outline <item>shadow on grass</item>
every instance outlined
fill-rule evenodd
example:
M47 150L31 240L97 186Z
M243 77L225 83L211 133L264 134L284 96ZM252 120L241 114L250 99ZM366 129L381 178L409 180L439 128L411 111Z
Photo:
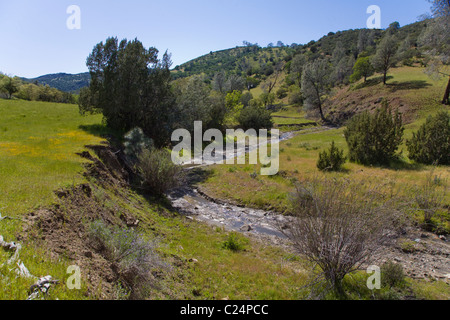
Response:
M120 141L125 133L120 131L114 130L110 128L105 124L93 124L91 125L80 125L78 128L88 133L98 137L110 139L112 137Z
M422 80L413 80L415 81L400 82L400 83L396 81L391 83L388 83L387 86L393 92L395 92L401 90L410 90L421 89L433 86L426 81Z
M364 164L358 163L361 165L368 167L383 169L402 171L419 171L426 170L427 166L422 164L416 163L415 162L411 163L407 162L403 159L393 159L387 164ZM358 162L354 162L352 163L356 163Z
M383 83L383 76L378 76L380 77L376 77L369 79L365 82L354 86L353 90L357 90L369 87L375 86L379 84ZM393 76L387 76L387 81L393 79Z

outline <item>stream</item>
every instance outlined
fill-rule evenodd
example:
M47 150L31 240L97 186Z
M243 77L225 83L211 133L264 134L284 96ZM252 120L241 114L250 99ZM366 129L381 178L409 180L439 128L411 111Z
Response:
M274 212L238 206L211 198L204 194L191 184L182 188L174 190L168 195L173 207L181 213L191 219L205 222L211 225L225 228L226 230L242 232L256 237L268 240L276 244L286 243L287 239L281 230L289 223L289 218L278 213ZM245 149L237 149L232 155L224 152L224 159L234 158L238 157L244 153L248 153L260 147L261 144L255 146L245 147ZM280 135L280 142L291 139L300 131L284 133ZM303 130L305 133L323 131L333 129L329 127L321 127L314 130ZM202 168L215 164L213 163L207 163L197 166L185 169L191 171L196 168Z

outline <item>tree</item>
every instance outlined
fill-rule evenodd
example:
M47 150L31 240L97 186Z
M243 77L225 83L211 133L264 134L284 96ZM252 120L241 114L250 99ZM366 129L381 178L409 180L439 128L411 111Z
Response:
M361 79L362 78L364 78L364 82L366 82L368 77L374 74L374 69L371 63L370 58L371 57L360 57L356 62L353 68L353 73L350 79L351 82L355 82Z
M274 72L273 76L269 78L266 81L262 86L262 88L268 92L270 94L277 84L280 76L284 68L283 64L280 62L276 64L275 63L274 69L273 67Z
M255 88L260 84L260 80L257 79L253 77L246 77L246 87L248 91L249 91L254 88Z
M19 81L15 78L10 77L6 76L2 81L1 86L4 92L5 91L8 95L9 99L11 99L13 94L19 91L20 85L19 86Z
M211 120L211 113L210 88L204 81L203 76L197 75L174 84L174 92L176 97L177 113L182 116L177 118L177 127L185 129L193 133L194 131L194 121L202 121L205 127Z
M419 40L420 44L427 50L427 54L430 59L430 62L427 67L427 73L433 77L438 77L445 76L449 78L442 102L441 104L450 105L450 74L445 71L444 66L450 64L450 2L447 0L428 0L432 5L431 9L434 19L429 23L427 28L421 36Z
M390 24L388 30L387 28L387 32L391 35L395 34L400 28L400 23L396 21L397 22L394 22Z
M407 60L412 58L414 55L414 50L410 48L412 47L410 35L409 34L401 44L396 54L397 58L399 61L403 61L404 64L407 63Z
M352 72L353 67L355 63L355 59L354 59L353 55L352 55L348 57L344 55L336 65L334 66L331 78L335 85L336 84L340 84L345 83L348 79Z
M170 70L171 63L170 56L166 51L161 60L158 59L158 50L152 47L147 50L138 39L131 41L123 40L119 43L117 38L108 38L105 43L102 42L96 45L87 59L87 64L91 77L89 92L92 96L93 109L101 110L108 126L117 130L128 131L135 127L143 128L145 134L154 140L157 146L163 146L169 144L174 123L172 115L176 113L173 109L175 105L170 83L171 79Z
M259 130L262 129L271 129L273 126L273 122L271 112L262 107L258 106L250 106L243 109L240 113L237 119L242 129L246 130L251 129Z
M239 91L243 91L245 87L245 82L242 77L239 76L234 74L231 74L228 78L225 85L225 91L228 92Z
M404 128L401 115L398 111L393 114L388 105L387 101L383 101L383 107L378 109L373 115L366 111L353 117L349 122L344 132L344 135L348 145L349 151L349 160L366 165L376 165L378 164L385 165L395 158L396 153L403 139Z
M317 166L320 171L337 171L341 170L343 166L347 159L344 155L344 151L336 147L334 140L332 143L329 149L324 151L319 154L319 159L317 163Z
M329 77L329 72L330 74L328 63L326 60L316 60L305 65L302 76L302 92L305 99L306 104L311 108L318 109L322 120L326 121L323 111L323 104L326 96L329 92L330 88Z
M387 74L390 68L394 66L396 62L395 57L397 50L397 43L393 35L388 34L387 33L378 46L376 54L372 61L374 67L376 71L383 73L383 84L386 85L387 78Z
M417 132L413 133L413 138L407 141L407 146L409 153L409 158L417 162L430 165L434 164L445 165L450 165L450 114L442 111L438 113L435 117L430 116Z
M213 90L215 90L221 93L224 93L225 90L226 76L224 71L220 71L215 74L213 78Z
M303 69L307 61L307 59L305 55L301 54L296 54L292 60L290 68L290 73L296 85L300 88L301 88L301 81L302 77Z
M234 119L238 118L240 113L243 108L243 104L241 103L242 93L239 91L232 91L227 94L225 98L225 104L227 112L227 121L231 121Z
M262 105L267 108L269 106L273 105L275 101L275 94L265 91L260 95L259 100L260 100Z

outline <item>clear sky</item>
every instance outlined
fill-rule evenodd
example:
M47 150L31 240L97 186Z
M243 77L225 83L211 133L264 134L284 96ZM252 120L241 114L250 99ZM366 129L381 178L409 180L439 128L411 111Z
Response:
M206 0L129 0L125 1L111 0L0 0L0 71L7 74L25 77L35 77L46 74L59 72L74 73L87 72L85 62L94 45L110 36L131 39L138 38L147 47L154 46L162 52L167 50L171 53L174 66L210 52L242 45L244 40L264 46L271 42L275 43L280 40L287 44L296 43L303 44L313 40L317 40L331 31L365 28L369 16L366 12L369 5L378 5L381 9L382 28L386 28L392 21L398 21L402 26L416 21L417 17L429 11L430 4L425 0ZM81 30L69 30L65 24L69 16L66 12L69 5L78 5L81 10Z

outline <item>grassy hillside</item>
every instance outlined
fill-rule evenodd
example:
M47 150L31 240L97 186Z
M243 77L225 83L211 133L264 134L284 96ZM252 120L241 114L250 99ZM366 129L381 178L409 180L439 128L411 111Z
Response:
M388 79L386 87L382 83L382 79L380 75L376 74L368 79L366 83L362 81L355 84L334 89L334 93L328 102L328 106L325 111L331 119L338 123L343 123L355 114L365 110L372 111L379 107L382 99L388 99L390 106L394 109L398 109L403 114L405 122L410 123L420 118L426 118L429 113L440 108L443 94L447 83L446 79L434 80L425 74L425 68L421 67L404 67L392 68L388 74Z
M285 47L262 48L255 45L256 46L238 47L210 53L185 63L180 66L176 66L173 72L173 77L176 79L182 77L186 77L199 74L204 74L211 79L216 72L223 71L227 73L237 74L243 76L251 76L253 75L262 76L270 74L270 67L279 62L289 60L295 51L295 48Z

